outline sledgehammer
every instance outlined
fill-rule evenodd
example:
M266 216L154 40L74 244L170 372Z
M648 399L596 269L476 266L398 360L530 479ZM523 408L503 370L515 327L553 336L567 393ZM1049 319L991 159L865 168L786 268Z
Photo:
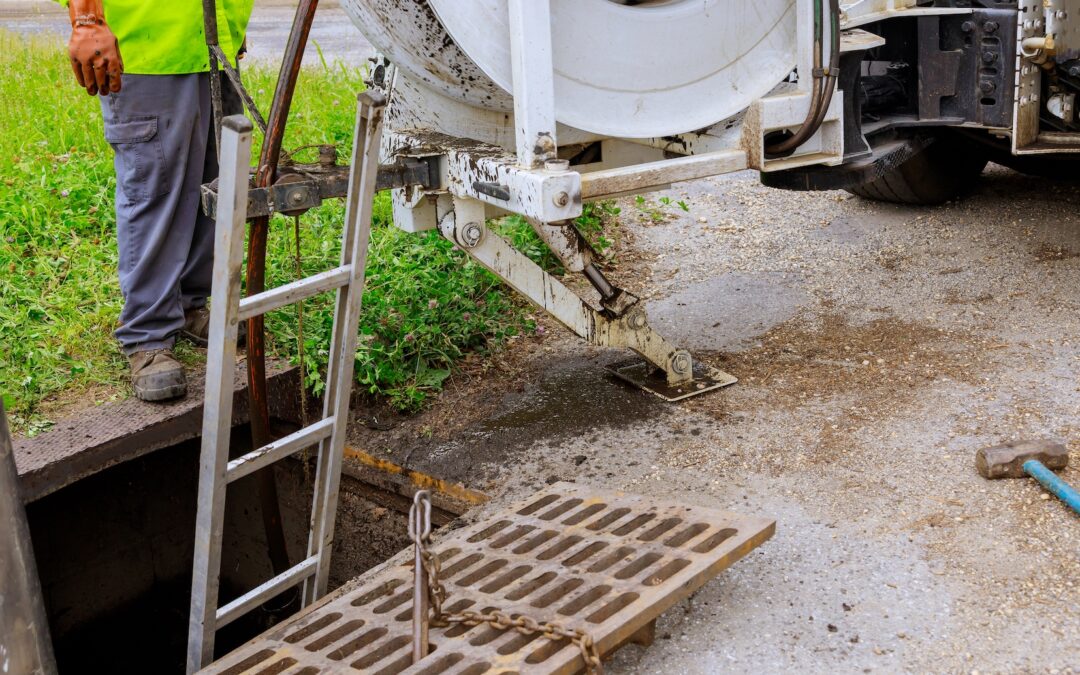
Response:
M1018 441L979 450L976 457L976 468L982 476L989 479L1008 478L1019 478L1027 474L1034 478L1049 491L1058 497L1076 512L1080 514L1080 493L1051 471L1063 469L1068 465L1068 452L1062 444L1044 440L1032 440L1030 441Z

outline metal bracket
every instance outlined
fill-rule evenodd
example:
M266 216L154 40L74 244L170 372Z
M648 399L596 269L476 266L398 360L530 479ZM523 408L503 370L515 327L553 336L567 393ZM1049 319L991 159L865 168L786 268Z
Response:
M318 164L297 164L279 169L279 179L270 188L250 188L248 195L247 218L252 218L279 213L291 215L299 214L318 206L326 199L343 198L347 192L350 167L345 166ZM437 157L421 158L404 158L394 164L380 165L376 181L376 191L414 186L434 188L438 179ZM214 181L200 188L203 212L212 217L217 211L218 181Z
M733 383L737 380L728 374L705 367L696 367L689 353L674 346L650 326L644 309L636 305L619 318L595 309L562 283L486 227L484 205L476 200L455 197L453 210L445 214L439 222L440 233L504 282L561 323L567 328L593 345L628 348L639 354L650 364L643 372L649 374L655 368L664 374L660 378L662 386L656 386L642 378L638 381L627 375L620 376L670 400L687 397Z

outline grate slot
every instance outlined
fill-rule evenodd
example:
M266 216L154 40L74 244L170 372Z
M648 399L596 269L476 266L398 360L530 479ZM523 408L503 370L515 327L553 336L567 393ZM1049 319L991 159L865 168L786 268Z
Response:
M383 626L369 631L345 643L327 654L327 658L332 660L339 661L347 658L358 651L379 640L388 634L389 630Z
M580 578L572 578L563 582L550 590L532 602L532 606L539 608L544 608L560 600L568 594L579 587L584 584L584 580Z
M559 614L568 616L576 614L580 612L590 605L604 597L612 590L610 586L605 584L591 588L557 610Z
M519 555L528 553L554 538L558 536L559 532L552 530L546 530L524 542L512 550L513 553Z
M690 560L681 559L677 559L668 563L662 567L655 573L649 576L643 583L648 586L656 586L661 584L691 564Z
M595 541L588 544L580 550L572 555L563 562L563 565L567 567L573 567L584 562L603 549L607 548L608 543L604 541Z
M588 616L585 620L594 624L603 622L615 614L628 606L640 597L638 593L630 592L619 596Z
M730 528L725 528L714 534L691 549L696 553L707 553L712 551L725 541L733 537L737 534L737 530Z
M587 630L606 652L625 642L626 638L768 538L774 529L770 520L561 483L489 519L445 533L435 545L449 593L445 607L450 614L474 608L549 621ZM403 671L416 675L479 675L483 673L570 673L581 669L580 652L570 643L477 625L452 624L430 628L431 654L419 664L411 664L411 550L384 567L367 582L343 587L300 618L287 621L211 666L208 672L232 675L254 675L266 671L288 675L342 672L351 668L374 675Z
M586 526L588 529L599 532L604 530L611 525L630 513L630 509L625 507L622 507L614 509L595 521Z
M288 669L297 664L297 659L286 657L275 662L269 666L258 671L257 675L278 675Z
M475 543L486 539L497 533L512 524L510 520L502 520L495 523L478 533L467 539L468 542Z
M494 541L490 543L491 548L495 549L499 549L504 547L537 529L535 526L528 525L518 527Z
M526 597L542 587L558 576L555 572L547 571L533 578L524 584L506 594L505 598L512 601L516 601Z
M685 545L702 533L708 530L709 526L704 523L695 523L677 533L664 542L668 547L681 547Z
M638 538L639 541L653 541L683 522L681 518L667 518L640 535Z
M403 635L386 640L380 642L378 647L373 650L368 652L351 664L352 667L359 670L364 670L369 668L391 656L402 648L411 646L411 640L409 636Z
M337 612L333 612L318 618L310 624L288 634L283 640L288 643L295 643L300 642L306 639L342 617L341 613Z
M517 652L543 636L539 634L526 635L518 633L514 633L512 637L499 646L496 651L499 655L506 656Z
M368 591L350 603L355 607L360 607L368 604L382 597L392 594L395 589L406 582L402 579L394 579L379 585L377 588Z
M507 561L503 559L497 559L491 561L470 573L461 579L454 582L456 585L462 587L467 587L491 575L507 565Z
M639 557L635 560L617 571L615 575L615 579L629 579L637 575L662 558L661 553L650 552Z
M527 656L525 660L526 663L532 665L543 663L561 651L567 648L572 648L576 655L579 649L566 639L554 641L550 640L545 641L542 645Z
M276 652L271 649L263 649L249 656L243 660L228 668L220 671L220 675L240 675L247 672L264 661L274 656Z
M549 494L538 499L534 502L516 512L519 515L530 515L539 510L562 498L557 494Z
M522 565L514 568L489 582L480 588L480 591L486 594L491 594L516 581L533 569L528 565Z
M583 537L575 535L564 538L554 545L549 547L542 551L536 556L538 560L546 561L559 556L582 541Z
M629 534L648 523L657 516L653 513L645 513L637 516L627 523L614 530L613 534L621 537Z
M587 571L591 573L597 573L606 570L621 561L625 560L636 549L626 546L618 547L618 548L599 559L590 566Z
M392 597L374 608L373 611L376 614L384 614L398 607L412 598L412 589L407 589Z
M470 567L483 558L483 554L473 553L457 561L443 570L443 579L448 580L452 579L459 573Z
M607 505L603 503L596 503L588 505L561 522L566 525L576 525L591 517L607 508Z
M361 619L354 619L344 623L315 640L304 646L309 651L320 651L336 643L364 626L366 622Z
M571 499L566 501L552 509L538 516L541 520L550 521L558 518L583 503L583 499Z

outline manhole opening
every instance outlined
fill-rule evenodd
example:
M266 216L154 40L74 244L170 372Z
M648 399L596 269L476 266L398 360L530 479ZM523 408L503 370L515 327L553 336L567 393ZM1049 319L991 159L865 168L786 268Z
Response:
M59 668L62 673L99 672L105 663L110 673L182 673L184 669L195 520L199 439L165 448L100 471L26 506ZM389 558L409 544L406 534L408 499L397 492L343 475L330 580L331 590ZM222 559L222 604L271 577L257 491L252 475L229 487ZM290 558L294 562L305 554L314 462L282 461L275 468L283 521ZM223 655L284 618L259 609L218 632L217 653ZM236 428L232 445L235 453L247 451L248 428Z

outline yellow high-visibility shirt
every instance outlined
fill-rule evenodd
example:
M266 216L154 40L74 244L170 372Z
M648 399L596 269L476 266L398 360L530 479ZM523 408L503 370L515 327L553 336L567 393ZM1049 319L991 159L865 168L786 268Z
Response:
M209 68L208 50L205 41L201 0L103 0L105 20L117 38L125 73L162 75L207 72ZM234 57L241 47L252 10L253 0L217 0L218 41L225 54ZM58 0L65 7L69 0Z

